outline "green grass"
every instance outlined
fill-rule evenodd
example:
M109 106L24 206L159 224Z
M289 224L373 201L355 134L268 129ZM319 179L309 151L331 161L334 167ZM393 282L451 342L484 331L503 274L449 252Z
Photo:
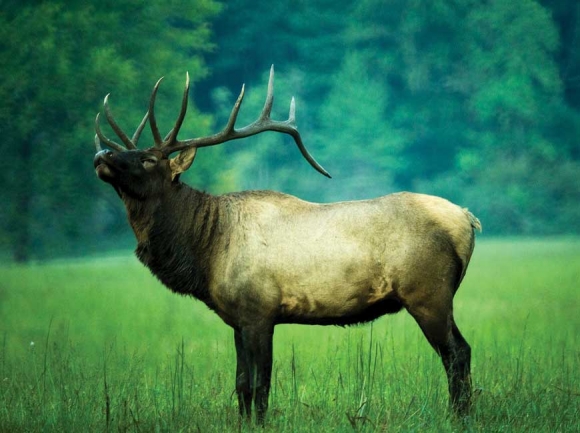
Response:
M235 357L232 331L201 303L172 294L158 283L129 253L120 256L20 266L0 266L0 431L172 431L264 431L281 432L340 431L439 432L444 431L513 432L580 432L580 242L576 239L484 240L479 242L466 278L456 298L455 313L459 327L473 349L472 375L478 394L473 415L462 424L448 413L445 375L441 363L407 313L384 317L368 326L344 328L287 325L276 327L273 381L268 422L265 430L239 423L234 392Z

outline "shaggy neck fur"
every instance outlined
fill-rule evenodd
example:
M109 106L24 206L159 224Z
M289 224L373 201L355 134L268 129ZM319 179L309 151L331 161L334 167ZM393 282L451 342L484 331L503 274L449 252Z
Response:
M210 308L214 308L208 293L209 265L219 231L220 209L217 198L191 188L184 184L176 183L171 186L173 190L159 198L140 201L126 196L122 197L127 209L129 220L137 239L138 244L135 252L140 261L145 264L162 283L173 291L181 294L194 296L207 304Z

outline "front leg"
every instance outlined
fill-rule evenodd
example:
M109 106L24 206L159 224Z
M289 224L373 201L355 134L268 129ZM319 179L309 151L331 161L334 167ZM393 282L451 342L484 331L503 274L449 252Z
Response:
M249 361L245 352L243 342L241 331L236 329L234 332L237 361L236 378L236 391L238 399L239 411L240 417L246 416L247 420L251 418L251 413L252 393L250 389L250 376Z
M242 327L235 331L235 336L237 356L237 365L236 388L238 397L240 416L251 417L251 402L254 401L257 422L263 425L268 405L268 400L270 388L272 365L273 324L261 324Z

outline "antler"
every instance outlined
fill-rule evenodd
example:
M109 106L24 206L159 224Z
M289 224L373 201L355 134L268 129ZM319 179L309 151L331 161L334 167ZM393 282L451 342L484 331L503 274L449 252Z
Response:
M99 120L100 114L97 114L95 121L95 144L97 151L101 151L101 142L119 152L137 148L137 143L148 119L156 147L166 155L189 148L196 148L217 145L229 141L247 137L267 131L274 131L288 134L292 136L304 158L309 162L312 167L322 174L330 178L329 174L314 158L305 147L297 128L295 118L295 100L293 96L290 105L289 118L285 121L277 121L270 118L273 102L273 91L274 69L273 65L271 66L267 94L265 104L258 119L252 123L239 129L234 128L245 92L245 85L243 85L226 125L222 131L211 136L195 138L181 141L177 137L187 111L190 80L187 74L180 112L174 126L164 139L162 138L158 128L154 112L155 101L159 86L163 78L159 79L155 85L150 98L149 109L136 130L132 138L128 137L117 124L113 117L108 104L109 94L104 98L104 110L107 121L113 130L122 141L125 147L113 141L104 135L100 128Z
M128 137L115 121L110 110L108 102L109 94L107 94L103 102L106 119L113 130L125 145L124 147L106 137L101 131L99 121L100 113L97 114L95 121L95 129L96 133L95 138L95 145L98 152L102 150L100 143L102 142L111 148L119 152L125 151L129 149L136 149L138 141L149 117L149 113L147 112L131 138Z
M189 89L189 75L187 74L181 109L175 125L166 137L162 139L155 120L154 108L156 95L161 79L156 83L151 96L149 107L149 122L156 146L166 155L192 147L196 148L217 145L229 141L247 137L267 131L274 131L288 134L293 137L301 153L314 169L330 178L329 174L314 158L305 147L296 126L295 117L295 98L291 99L289 118L285 121L277 121L270 118L273 101L273 90L274 68L272 64L270 72L267 95L264 107L258 119L252 123L240 129L235 129L235 124L245 91L245 84L242 88L239 97L234 105L227 123L222 131L213 135L185 140L177 140L177 135L185 117L187 108ZM117 131L110 121L112 128Z

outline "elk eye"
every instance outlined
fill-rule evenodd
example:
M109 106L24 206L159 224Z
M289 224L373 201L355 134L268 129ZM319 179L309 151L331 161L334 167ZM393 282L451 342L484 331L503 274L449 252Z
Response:
M157 164L157 160L154 158L146 158L141 161L144 168L148 169L153 167Z

